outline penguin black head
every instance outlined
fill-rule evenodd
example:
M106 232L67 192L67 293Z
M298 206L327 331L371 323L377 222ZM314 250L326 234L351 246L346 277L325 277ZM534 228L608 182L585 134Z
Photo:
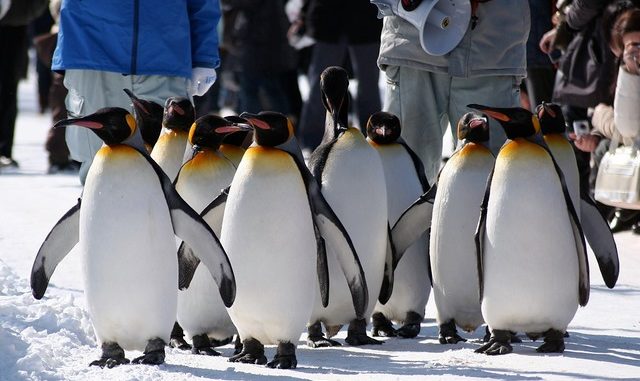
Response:
M462 116L457 125L457 134L458 140L465 140L477 143L489 141L489 128L488 117L484 114L473 112L468 112Z
M288 141L289 139L294 133L292 124L285 115L277 112L263 111L258 114L243 113L239 116L245 119L254 127L254 140L259 146L274 147L280 145Z
M387 112L377 112L372 114L368 120L366 129L367 135L371 140L378 144L388 144L396 142L401 133L401 127L399 118L395 115Z
M563 134L566 130L566 123L560 106L554 103L548 103L544 102L536 107L536 114L540 122L541 128L543 135L550 134Z
M54 128L65 126L78 126L90 129L109 146L114 145L121 144L135 133L136 129L136 123L134 118L127 110L117 107L101 108L93 114L81 118L61 120L54 125Z
M243 124L235 124L230 122L226 119L216 115L208 114L197 119L190 128L188 140L193 145L195 150L198 150L204 147L217 150L226 135L232 134L238 131L242 131L251 130L251 126L245 123Z
M498 108L474 104L470 104L466 107L482 111L491 117L499 121L506 134L509 139L522 138L534 136L536 133L540 132L540 124L536 116L530 112L530 111L520 107L506 108Z
M144 100L137 97L128 89L124 89L125 93L129 96L133 104L137 124L145 143L151 147L154 146L158 139L161 131L164 108L156 102Z
M193 105L189 99L184 97L169 97L165 103L162 125L168 129L177 130L188 132L195 119L195 111Z
M342 131L346 130L348 126L348 114L349 94L348 89L349 83L348 74L344 68L337 66L332 66L327 68L321 73L320 80L320 84L322 95L322 100L326 109L331 115L334 129Z
M228 134L223 138L223 144L227 144L239 147L245 147L245 141L247 140L247 136L254 130L250 129L242 129L236 132ZM226 116L225 119L229 122L233 124L244 124L248 123L245 119L238 116Z

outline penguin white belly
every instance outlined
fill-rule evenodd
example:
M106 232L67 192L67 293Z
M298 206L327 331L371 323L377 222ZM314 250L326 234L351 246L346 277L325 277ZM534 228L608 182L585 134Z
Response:
M190 338L194 335L206 334L218 340L232 336L235 332L235 328L222 301L216 284L207 268L201 265L196 270L189 288L183 291L178 291L178 299L177 320ZM209 157L216 154L212 152L201 152L192 160L182 167L176 186L176 190L193 209L200 212L219 195L220 191L230 185L236 168L226 159L218 157ZM219 238L221 225L211 227Z
M178 173L182 165L187 147L188 134L183 131L175 131L164 128L150 155L160 166L167 175L172 182Z
M333 146L326 162L322 178L322 193L346 229L355 247L365 275L369 297L365 318L370 316L375 306L382 283L386 253L387 235L387 197L384 173L379 154L366 141L359 131L351 128ZM327 245L327 254L330 282L329 305L324 309L318 294L311 322L322 321L329 325L338 325L350 322L356 317L350 292L334 252Z
M237 288L235 302L228 312L242 340L253 338L264 344L274 344L280 342L297 342L309 318L315 297L319 289L316 272L316 242L307 194L299 170L290 155L277 149L255 147L247 150L232 183L225 210L221 236L221 242L227 253L234 270Z
M80 243L84 258L85 293L89 312L99 342L116 342L126 350L144 350L149 339L160 338L167 342L175 319L178 273L173 229L165 198L156 174L146 160L136 151L124 145L113 148L104 147L99 151L88 173L80 215ZM127 168L129 175L123 177L123 168Z
M567 188L571 197L575 209L578 216L581 216L580 207L580 183L576 157L572 147L564 137L558 134L545 136L545 140L557 163L563 172Z
M481 146L469 143L449 160L440 175L434 204L431 229L430 250L434 298L436 306L436 319L439 325L454 319L457 325L467 331L473 331L484 322L480 308L476 248L474 238L487 179L493 167L494 159L489 150Z
M395 271L392 295L385 305L376 302L375 311L381 312L389 319L397 321L404 321L407 312L414 312L423 317L431 289L427 261L428 240L425 233L420 239L407 249ZM382 161L386 181L387 199L389 221L392 227L405 209L421 196L423 192L421 184L416 174L415 167L411 158L404 147L398 143L391 145L375 145Z
M543 332L551 328L564 331L574 315L578 305L578 261L575 242L566 205L558 177L546 152L540 147L531 143L511 142L512 146L503 148L497 160L492 182L487 214L484 259L484 295L482 303L482 313L491 328L524 332Z

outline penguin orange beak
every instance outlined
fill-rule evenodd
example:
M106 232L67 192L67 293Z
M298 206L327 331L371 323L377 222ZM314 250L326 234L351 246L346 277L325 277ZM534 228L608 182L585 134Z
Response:
M497 120L507 122L511 121L512 118L506 114L503 113L495 110L490 107L476 104L468 104L467 107L481 111L482 111L493 118Z
M215 132L219 134L227 134L240 131L249 131L253 130L253 127L249 124L238 123L234 123L234 124L219 127L215 128Z
M134 95L133 92L126 88L122 90L128 95L132 102L134 106L134 108L141 110L147 114L151 114L137 96Z
M246 119L249 124L255 128L257 128L265 130L270 130L271 126L267 123L262 120L256 115L245 112L243 112L240 116L240 117Z
M480 127L486 124L487 123L487 119L485 118L475 118L477 119L472 119L469 124L470 129L471 128L475 128Z
M104 128L104 124L99 122L94 121L83 118L79 118L75 119L69 119L61 120L54 124L53 128L57 128L69 126L75 126L88 128L96 130L99 129Z

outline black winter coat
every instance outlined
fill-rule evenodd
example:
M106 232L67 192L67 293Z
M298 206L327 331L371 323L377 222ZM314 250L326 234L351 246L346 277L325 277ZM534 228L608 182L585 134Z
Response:
M304 18L307 34L319 41L332 43L338 41L342 35L346 35L350 44L370 43L380 41L380 35L383 21L377 18L377 7L366 0L306 0L304 7Z

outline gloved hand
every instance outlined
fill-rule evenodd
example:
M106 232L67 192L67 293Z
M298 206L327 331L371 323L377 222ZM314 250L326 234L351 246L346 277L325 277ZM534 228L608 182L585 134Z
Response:
M211 68L196 67L192 69L192 74L191 83L189 88L189 92L191 96L201 96L205 94L208 90L214 83L217 77L216 70Z

